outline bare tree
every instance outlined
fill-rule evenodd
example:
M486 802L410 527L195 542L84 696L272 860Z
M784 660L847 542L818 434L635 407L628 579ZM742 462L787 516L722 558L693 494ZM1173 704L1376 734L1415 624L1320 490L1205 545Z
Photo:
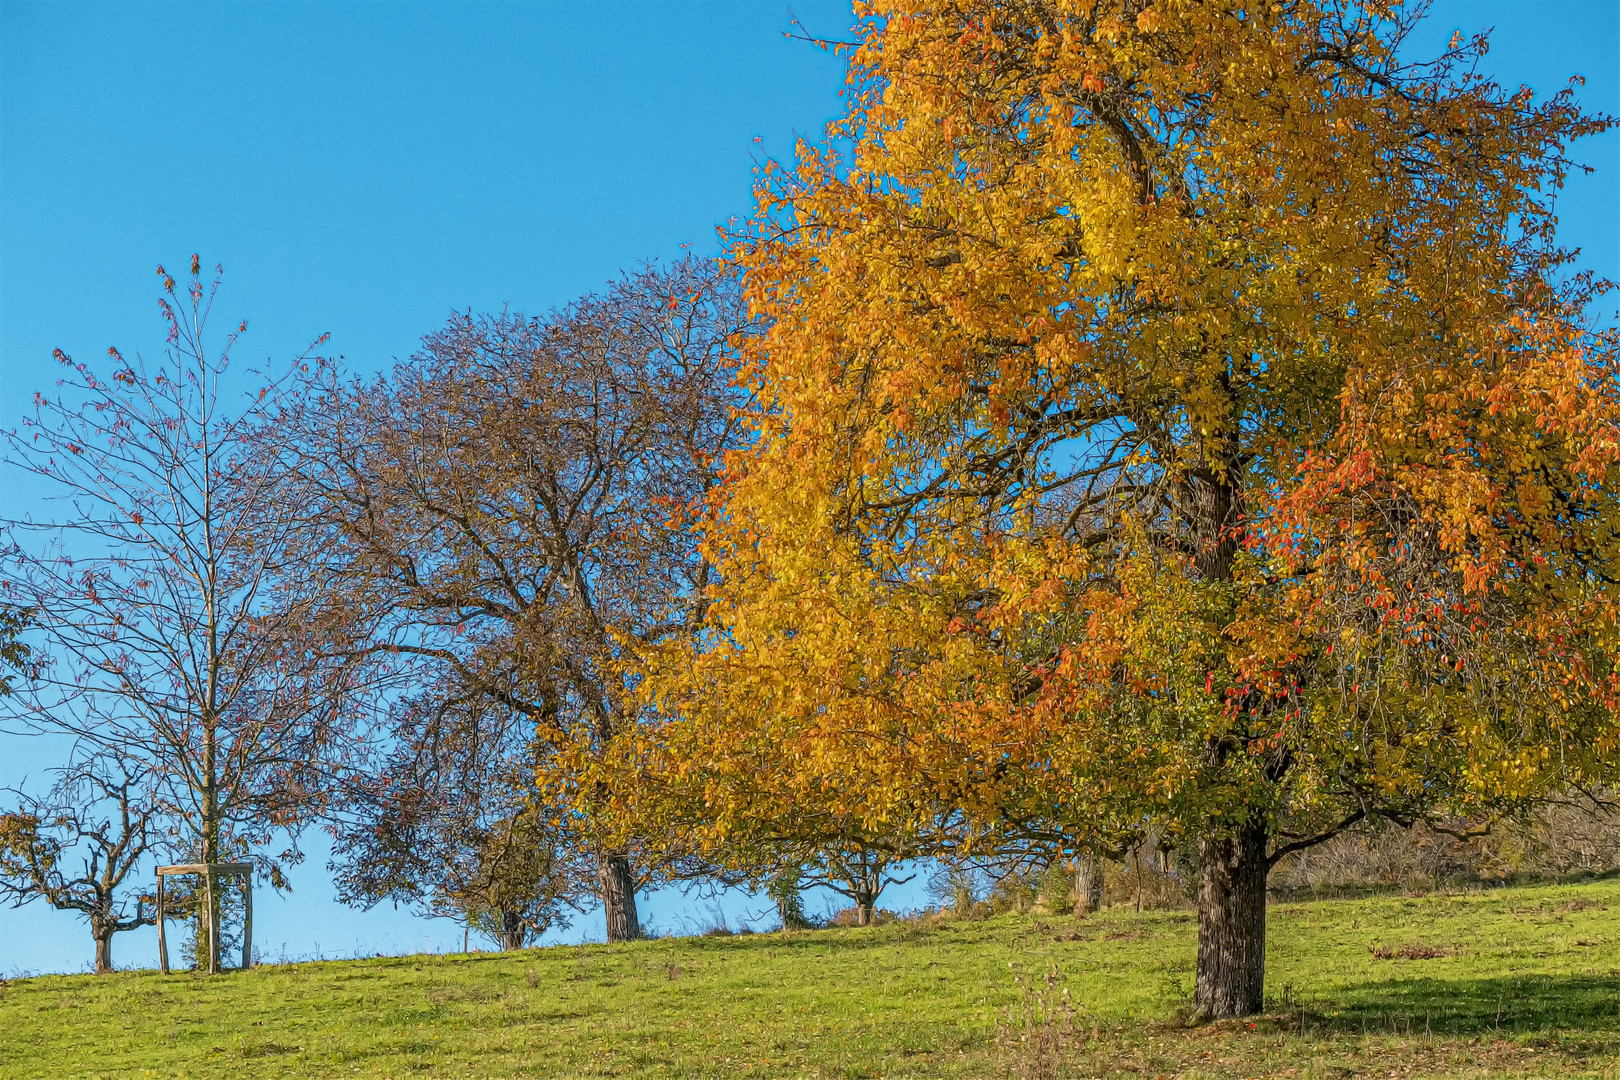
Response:
M740 439L729 343L749 326L732 280L711 263L689 258L672 266L645 268L545 318L457 315L408 362L375 381L345 383L326 371L274 421L267 437L315 493L297 495L311 543L333 549L332 583L352 621L351 636L369 635L372 658L385 658L395 673L477 689L529 724L546 746L545 798L580 810L580 836L592 857L610 942L640 936L634 894L655 879L661 867L595 829L592 809L612 793L578 786L573 762L599 755L639 723L624 650L698 627L709 569L687 524L719 479L722 455Z
M100 974L112 972L112 935L156 922L152 895L130 893L125 884L161 836L162 816L144 768L103 753L60 770L56 784L41 798L12 789L16 808L0 813L0 897L18 907L40 899L57 910L77 911L88 921L95 944L95 972Z
M333 703L349 688L346 660L311 648L324 617L313 564L289 564L291 530L271 493L285 493L285 478L244 438L262 416L269 392L308 359L255 379L261 388L236 407L227 374L230 351L245 322L211 350L204 334L220 279L205 285L196 256L184 287L160 269L168 348L156 367L111 349L98 369L56 351L65 373L55 395L35 394L33 416L9 436L8 465L44 480L60 509L48 519L9 521L19 543L9 552L7 593L31 613L31 641L37 645L28 686L0 702L8 718L32 730L67 732L85 745L141 764L185 833L179 842L209 863L260 845L320 804L334 749L344 742ZM255 853L254 857L278 885L287 858Z

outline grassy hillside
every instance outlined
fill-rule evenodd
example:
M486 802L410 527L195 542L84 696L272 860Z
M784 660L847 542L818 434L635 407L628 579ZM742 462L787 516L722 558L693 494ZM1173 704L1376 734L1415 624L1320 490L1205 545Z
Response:
M624 946L560 947L511 955L431 956L278 966L212 978L148 973L35 978L0 984L0 1076L457 1076L778 1077L1293 1076L1620 1076L1620 881L1585 885L1279 905L1272 909L1267 985L1276 1002L1264 1020L1183 1029L1176 1013L1190 993L1195 930L1190 913L1116 910L1082 920L1038 917L773 935L663 940Z

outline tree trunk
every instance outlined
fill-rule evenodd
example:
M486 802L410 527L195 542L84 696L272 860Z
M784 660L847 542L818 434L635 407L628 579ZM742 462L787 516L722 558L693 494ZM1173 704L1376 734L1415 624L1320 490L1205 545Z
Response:
M620 852L599 857L598 864L599 895L604 906L607 942L613 942L638 940L641 936L634 892L634 879L629 857Z
M1101 909L1103 901L1103 867L1101 861L1093 855L1079 855L1075 861L1075 877L1073 891L1074 910L1077 915L1091 914Z
M855 897L855 925L859 927L873 926L875 913L875 896L863 891L857 893Z
M203 905L199 913L197 945L197 966L213 975L220 972L220 948L221 900L211 867L220 860L221 828L217 774L217 732L212 713L205 713L203 758L204 780L202 788L202 862L205 867L203 875Z
M111 949L113 930L109 924L92 919L92 932L95 943L95 973L99 975L114 972Z
M519 913L515 911L502 911L501 915L502 919L502 930L501 949L508 951L522 949L524 944L524 934Z
M1201 841L1198 892L1198 945L1194 1016L1204 1020L1243 1016L1258 1012L1263 1006L1268 832L1263 823L1250 823L1231 834Z

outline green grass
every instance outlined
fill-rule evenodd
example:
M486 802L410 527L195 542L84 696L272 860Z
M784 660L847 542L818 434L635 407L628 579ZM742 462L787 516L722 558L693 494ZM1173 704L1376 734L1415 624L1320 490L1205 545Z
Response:
M144 972L15 980L0 986L0 1076L348 1076L891 1077L1176 1076L1181 1077L1620 1076L1620 881L1581 885L1273 905L1266 986L1275 1000L1264 1018L1185 1029L1176 1021L1190 994L1195 931L1190 913L1114 910L1086 919L1029 917L775 935L673 939L618 946L560 947L508 955L432 956L271 966L212 978ZM1023 1026L1044 1002L1059 1019ZM1061 990L1077 1008L1071 1022L1061 1019Z

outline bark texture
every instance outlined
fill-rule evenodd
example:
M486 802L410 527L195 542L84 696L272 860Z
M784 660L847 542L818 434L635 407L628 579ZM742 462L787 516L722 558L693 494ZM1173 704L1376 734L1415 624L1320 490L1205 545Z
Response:
M1072 897L1075 913L1082 916L1093 913L1101 909L1104 897L1103 886L1104 879L1101 861L1094 856L1084 855L1075 858L1075 877Z
M111 949L112 937L114 930L112 926L98 919L92 919L92 931L95 942L95 974L106 974L114 971Z
M629 858L623 854L609 854L600 858L598 868L599 892L604 908L607 942L639 940L641 933L634 892L635 881Z
M1229 835L1209 838L1201 842L1198 890L1198 948L1194 1006L1196 1016L1204 1020L1251 1015L1263 1006L1268 833L1263 824L1249 824Z

